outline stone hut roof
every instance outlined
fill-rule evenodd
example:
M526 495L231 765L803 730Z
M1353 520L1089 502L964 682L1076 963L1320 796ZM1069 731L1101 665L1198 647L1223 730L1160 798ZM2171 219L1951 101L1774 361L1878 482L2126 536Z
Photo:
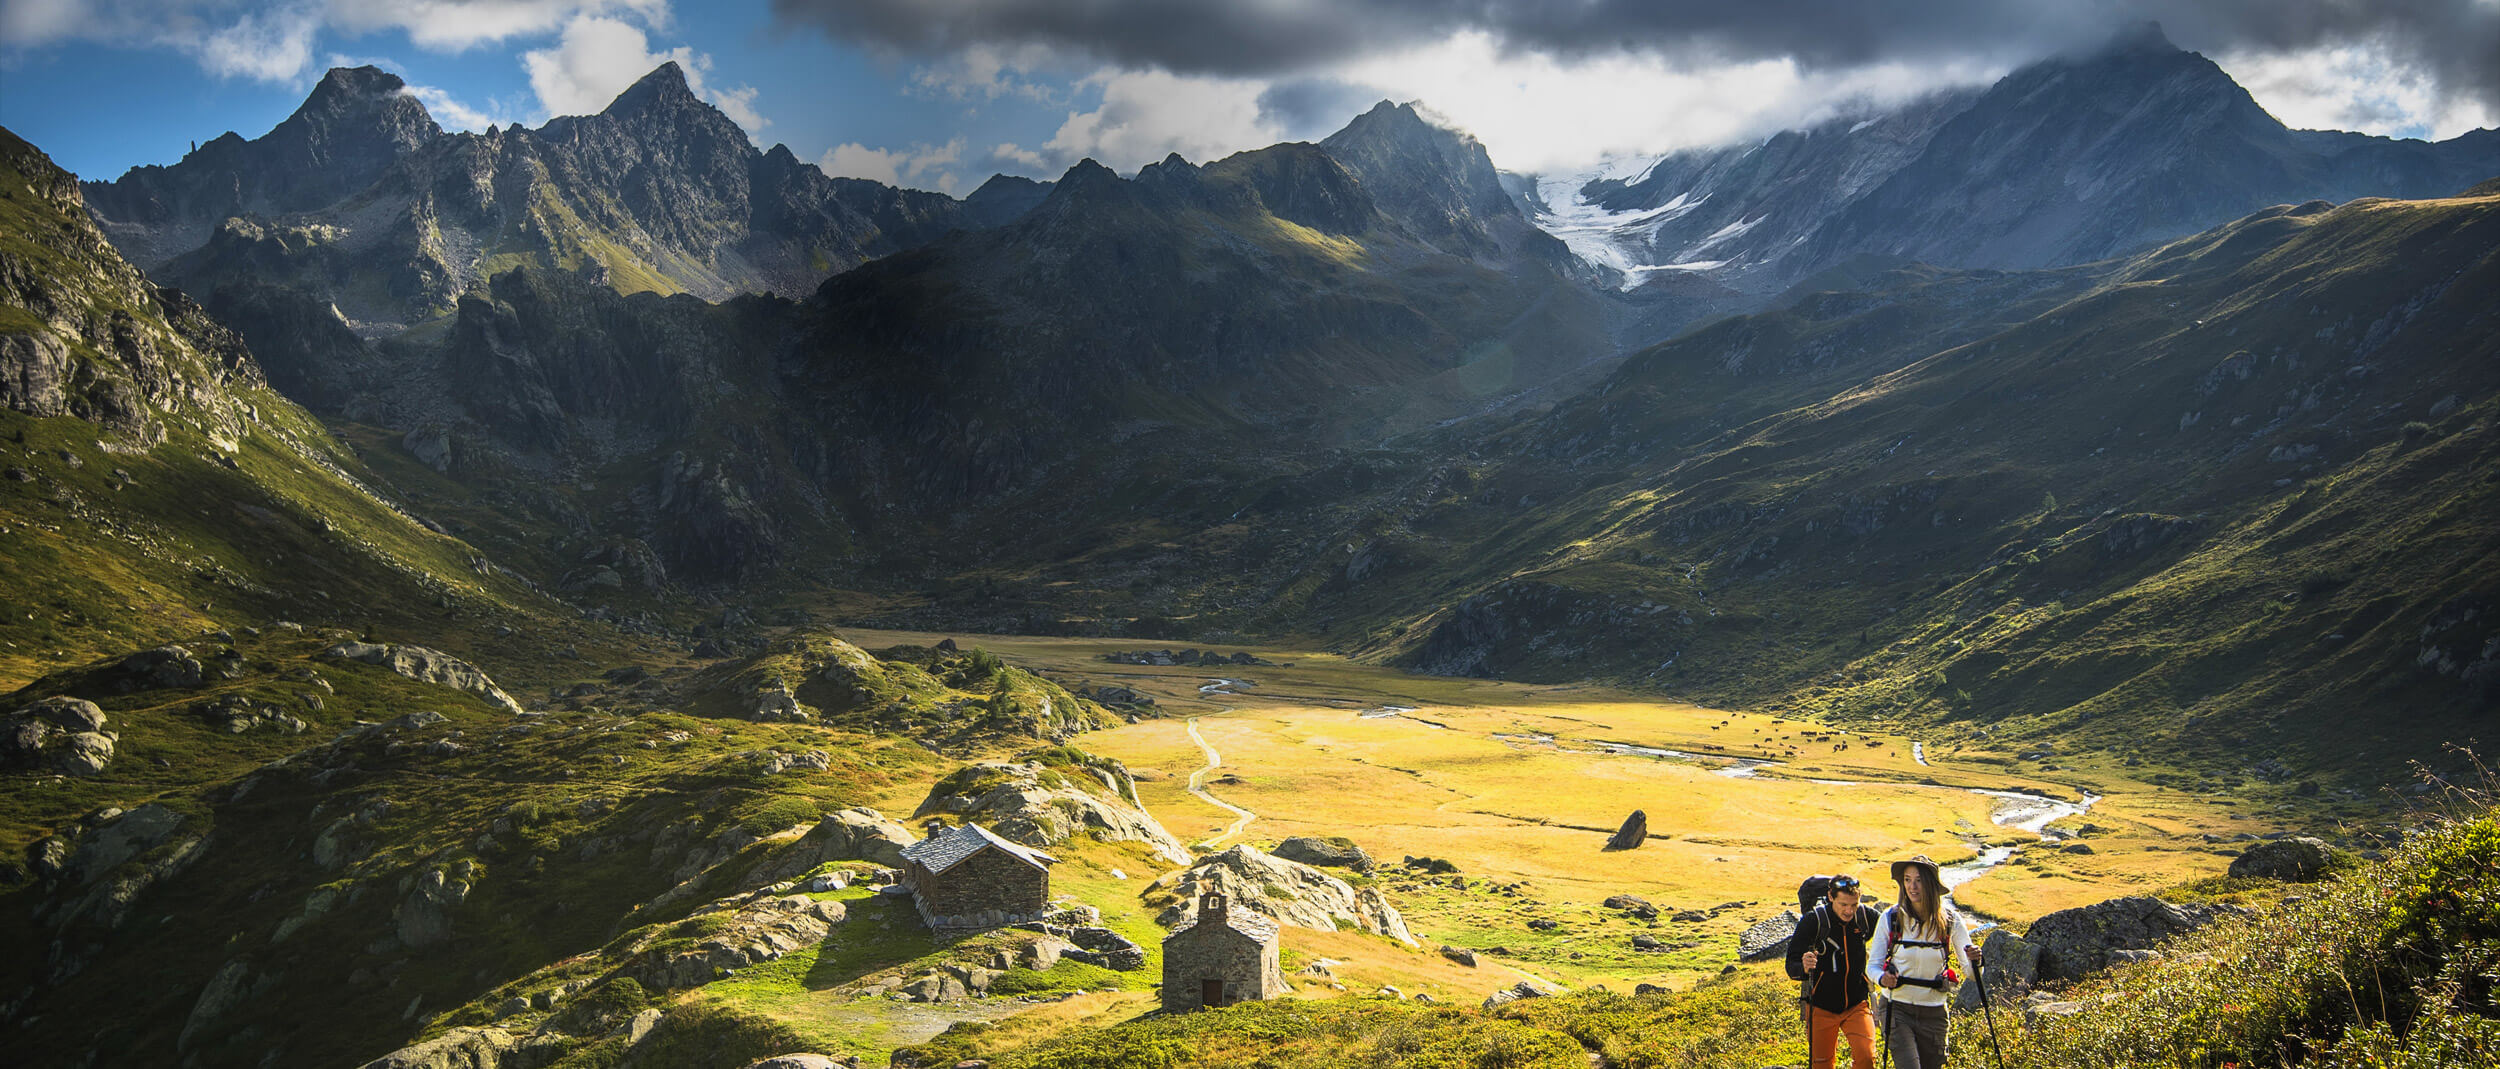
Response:
M929 837L903 849L902 854L907 861L918 862L934 875L943 872L987 847L995 847L1045 872L1058 859L1041 851L1005 839L976 824L967 823L942 834Z

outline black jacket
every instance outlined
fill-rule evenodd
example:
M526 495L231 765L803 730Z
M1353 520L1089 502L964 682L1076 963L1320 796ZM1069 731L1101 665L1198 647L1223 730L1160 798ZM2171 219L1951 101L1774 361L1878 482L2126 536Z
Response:
M1789 941L1786 960L1788 977L1805 983L1810 1001L1819 1008L1838 1014L1870 998L1866 976L1868 945L1876 925L1876 912L1861 905L1852 921L1841 921L1826 902L1804 916ZM1815 973L1810 977L1802 967L1802 955L1809 950L1820 953Z

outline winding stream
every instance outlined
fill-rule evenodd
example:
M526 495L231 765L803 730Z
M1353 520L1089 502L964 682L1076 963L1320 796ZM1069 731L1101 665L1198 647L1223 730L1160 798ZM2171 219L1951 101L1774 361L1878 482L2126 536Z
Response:
M2044 842L2055 842L2067 836L2046 827L2054 821L2087 812L2102 797L2085 791L2080 801L2069 801L2018 791L1934 786L1935 790L1964 791L1993 799L1991 822L2001 827L2030 831ZM1758 769L1781 766L1782 761L1696 753L1598 740L1579 740L1594 749L1572 749L1550 734L1495 734L1491 737L1508 744L1547 747L1566 753L1607 754L1680 760L1719 765L1714 773L1733 778L1753 778ZM1940 866L1940 873L1947 886L1958 887L2010 861L2023 848L2018 845L1990 846L1968 843L1978 854L1966 861ZM1829 786L1875 785L1920 787L1924 784L1808 778L1804 781ZM1930 765L1923 754L1923 743L1913 743L1913 756L1921 766Z

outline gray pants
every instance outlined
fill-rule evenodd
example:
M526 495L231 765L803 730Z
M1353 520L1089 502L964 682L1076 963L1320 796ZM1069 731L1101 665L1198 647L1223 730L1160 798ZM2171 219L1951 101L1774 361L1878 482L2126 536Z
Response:
M1893 1065L1899 1069L1939 1069L1944 1066L1948 1052L1948 1009L1944 1006L1924 1006L1888 1001L1886 1007L1877 1014L1883 1021L1884 1042Z

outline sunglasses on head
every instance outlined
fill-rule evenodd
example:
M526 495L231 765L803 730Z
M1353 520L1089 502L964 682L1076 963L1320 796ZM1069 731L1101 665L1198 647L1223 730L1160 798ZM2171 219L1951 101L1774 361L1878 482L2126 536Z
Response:
M1860 881L1854 877L1838 876L1832 879L1828 885L1829 893L1856 892L1860 886Z

